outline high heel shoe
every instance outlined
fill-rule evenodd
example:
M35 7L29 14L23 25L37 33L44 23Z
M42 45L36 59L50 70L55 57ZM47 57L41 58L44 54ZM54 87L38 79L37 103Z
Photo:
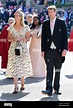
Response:
M13 94L14 94L18 93L18 87L14 88Z
M22 87L20 89L21 91L25 89L26 88Z
M25 89L24 86L24 84L22 84L20 89L21 91Z

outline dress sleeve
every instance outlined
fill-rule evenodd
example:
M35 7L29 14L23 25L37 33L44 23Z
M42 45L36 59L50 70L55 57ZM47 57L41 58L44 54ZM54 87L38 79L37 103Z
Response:
M30 31L30 28L27 24L26 27L26 32Z
M13 29L12 25L11 25L6 29L11 33L12 33Z

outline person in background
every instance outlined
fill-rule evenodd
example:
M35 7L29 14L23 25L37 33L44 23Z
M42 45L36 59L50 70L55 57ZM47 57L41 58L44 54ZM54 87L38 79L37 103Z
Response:
M4 12L4 20L7 24L8 22L8 20L10 16L9 17L9 12L7 8L6 8Z
M45 60L47 72L46 79L46 90L42 90L43 95L44 94L47 94L48 96L52 96L53 90L54 88L54 93L60 95L61 95L60 88L60 76L62 64L64 62L68 47L67 49L67 30L66 25L64 21L56 18L56 14L57 10L55 5L50 5L52 6L48 6L48 14L50 19L43 22L42 29L41 47L41 54L42 56ZM55 70L54 83L52 83L53 81L54 68ZM55 85L52 85L53 84Z
M25 20L24 23L30 27L30 29L33 22L33 15L31 14L29 14L25 16ZM28 50L29 48L30 41L27 42Z
M31 62L33 70L33 76L31 77L45 77L46 75L45 61L44 60L42 56L41 55L41 35L42 25L39 17L37 15L33 17L33 23L31 27L31 38L29 46L30 55L31 59Z
M33 22L33 15L32 14L28 14L27 16L26 14L26 21L28 26L31 27L31 26Z
M20 90L24 90L25 89L24 84L24 79L29 76L29 77L33 74L32 71L31 61L29 52L27 48L27 41L29 40L30 36L30 29L28 25L25 25L24 20L24 14L21 10L17 10L14 15L15 23L11 24L7 29L8 31L8 41L12 42L11 43L8 53L8 62L7 66L6 75L8 77L13 77L14 83L14 89L13 93L15 94L16 92L17 94L19 89L18 84L18 79L22 80L21 81L21 85ZM15 49L17 45L21 46L21 53L20 55L16 55L15 53Z
M2 47L1 36L1 30L0 32L0 56L2 56Z
M8 42L8 32L7 28L13 23L14 23L15 19L14 21L14 18L10 17L8 20L8 22L1 31L1 35L2 49L2 56L1 60L2 58L1 63L1 67L2 69L6 69L7 68L8 56L8 52L10 45L11 42Z
M68 40L68 50L69 52L73 52L73 26L71 26L70 36Z

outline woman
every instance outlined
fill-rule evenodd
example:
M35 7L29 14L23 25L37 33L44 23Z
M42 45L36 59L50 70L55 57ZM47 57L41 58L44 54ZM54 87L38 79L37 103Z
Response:
M33 77L45 77L46 75L45 63L43 58L41 56L41 32L42 26L40 20L38 16L34 16L33 19L33 23L31 29L31 35L30 48L29 46L31 60L33 71Z
M32 69L29 53L27 47L27 41L29 40L30 36L30 31L29 26L24 24L24 15L22 11L18 10L17 10L14 15L15 21L15 23L9 26L8 31L9 31L8 34L8 40L12 42L11 43L8 54L8 58L7 71L6 73L7 77L13 77L14 81L14 87L15 85L13 93L14 93L14 94L18 92L18 78L22 79L21 80L21 86L20 90L24 90L24 78L25 78L32 75ZM21 55L17 56L19 55L15 55L15 49L18 43L19 43L20 47L21 45L22 51Z
M7 38L8 36L8 32L7 28L13 23L14 23L14 18L12 17L11 16L8 20L8 22L1 31L1 38L2 42L1 40L2 44L2 57L1 64L1 68L6 69L7 67L8 56L8 52L10 45L10 41L9 43Z

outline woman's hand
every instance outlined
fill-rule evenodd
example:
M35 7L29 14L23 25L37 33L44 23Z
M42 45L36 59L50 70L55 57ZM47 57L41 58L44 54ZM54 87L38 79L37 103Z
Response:
M15 37L14 36L12 40L16 42L19 40Z
M16 40L19 41L23 41L25 39L22 37L17 37Z
M25 33L25 37L27 38L30 38L31 36L30 31L29 31Z
M44 59L44 51L43 52L42 50L41 55Z
M33 33L31 31L30 36L31 38Z
M17 38L17 41L25 41L26 42L30 40L31 39L26 37L24 38L25 37L23 37Z
M30 41L30 38L25 38L26 43L28 41Z

